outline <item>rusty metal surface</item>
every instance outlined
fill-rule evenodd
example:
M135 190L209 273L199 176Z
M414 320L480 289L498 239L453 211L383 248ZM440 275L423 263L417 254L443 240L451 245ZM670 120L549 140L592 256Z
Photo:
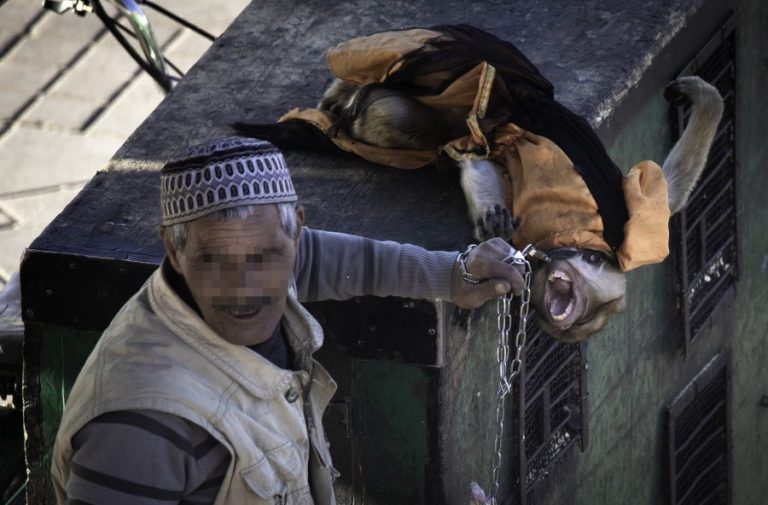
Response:
M728 505L732 502L731 489L730 384L730 351L724 351L712 359L676 397L669 406L667 424L667 449L669 504L674 505L696 505L704 503L716 505Z
M516 502L522 505L532 505L536 487L548 482L547 478L566 457L570 451L578 447L583 451L587 449L587 436L589 420L587 380L588 374L587 343L567 344L558 341L541 331L534 319L529 325L530 333L525 352L523 380L517 383L515 422L519 448L515 466L511 470L514 475Z

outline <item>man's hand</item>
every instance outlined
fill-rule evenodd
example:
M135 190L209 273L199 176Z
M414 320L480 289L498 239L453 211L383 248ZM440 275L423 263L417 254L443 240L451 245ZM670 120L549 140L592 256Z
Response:
M473 284L463 279L458 263L454 266L452 278L452 302L462 308L476 308L488 301L512 290L513 294L517 296L521 295L524 285L524 266L505 263L502 260L511 254L511 246L504 240L497 237L484 242L470 251L466 263L467 274L482 281L477 284Z

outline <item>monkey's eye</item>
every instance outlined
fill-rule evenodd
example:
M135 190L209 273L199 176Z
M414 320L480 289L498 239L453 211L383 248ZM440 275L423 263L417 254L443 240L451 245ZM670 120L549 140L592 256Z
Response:
M583 251L582 257L586 262L592 265L599 265L603 262L604 258L604 254L598 251Z

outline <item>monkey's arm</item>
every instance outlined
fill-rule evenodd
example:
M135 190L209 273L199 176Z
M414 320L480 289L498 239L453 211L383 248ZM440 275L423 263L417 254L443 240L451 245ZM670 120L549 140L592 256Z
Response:
M475 160L465 159L460 162L461 170L461 185L467 201L471 219L475 226L475 235L478 240L485 240L495 237L499 237L509 240L514 232L514 222L506 203L506 195L510 194L508 181L502 176L501 168L493 162L486 160Z
M663 165L662 170L668 186L670 212L674 214L684 207L692 190L703 171L723 110L723 100L716 88L698 77L688 76L672 82L665 89L665 97L677 106L690 100L692 107L691 115L683 133L670 152Z

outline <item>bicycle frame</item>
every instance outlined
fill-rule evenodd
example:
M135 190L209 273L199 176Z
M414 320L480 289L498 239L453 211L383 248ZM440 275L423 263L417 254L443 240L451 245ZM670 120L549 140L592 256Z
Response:
M112 3L127 17L138 34L140 32L139 41L144 52L150 60L161 72L165 74L165 65L161 53L157 47L157 43L148 20L142 10L134 0L112 0Z
M141 8L135 0L105 0L117 8L118 12L127 18L140 45L144 57L131 45L120 30L115 20L108 15L103 6L101 0L45 0L42 7L60 14L72 9L77 15L84 15L89 12L94 12L129 55L167 92L172 88L172 78L167 74L165 62L154 35L149 21Z
M119 12L126 16L133 27L136 35L147 61L141 58L134 48L130 45L103 8L100 0L90 0L93 5L95 12L112 34L124 48L143 69L151 75L167 93L172 87L172 82L166 70L164 59L156 41L149 22L143 11L134 0L107 0L117 8Z

